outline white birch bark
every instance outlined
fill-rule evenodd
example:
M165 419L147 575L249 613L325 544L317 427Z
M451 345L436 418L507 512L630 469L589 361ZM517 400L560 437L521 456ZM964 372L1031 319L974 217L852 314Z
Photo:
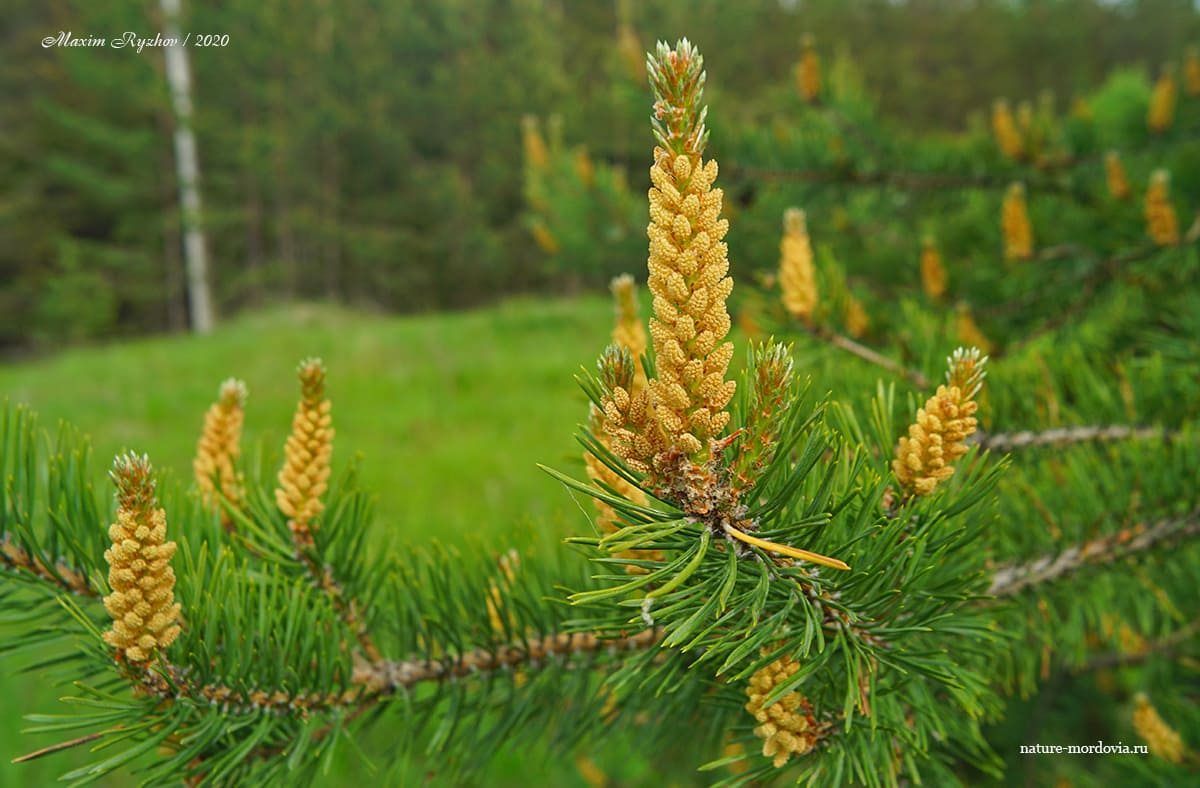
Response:
M175 45L164 47L166 74L171 94L175 119L174 143L183 228L183 238L190 325L194 333L205 334L212 330L214 317L208 275L206 244L201 222L202 207L198 184L199 169L195 139L191 126L192 110L190 80L187 57L179 27L180 0L160 0L164 18L165 37L175 39Z

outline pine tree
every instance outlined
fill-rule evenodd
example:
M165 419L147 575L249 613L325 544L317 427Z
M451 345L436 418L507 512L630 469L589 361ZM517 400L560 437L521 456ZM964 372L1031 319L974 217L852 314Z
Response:
M649 349L635 365L633 341L611 345L580 378L592 415L578 437L590 465L586 480L548 469L569 491L598 501L595 531L570 539L575 550L518 548L519 561L419 546L391 552L366 548L370 500L350 469L331 474L332 428L324 365L307 359L283 467L226 449L238 495L160 484L146 459L127 455L113 467L120 505L113 515L90 486L85 443L67 428L48 438L24 408L7 408L0 423L0 585L11 652L32 652L28 666L75 682L68 714L43 719L43 729L107 750L67 779L92 781L129 766L148 784L310 782L333 754L378 726L400 743L379 757L423 753L446 781L482 767L503 742L547 737L560 749L593 745L608 729L635 728L644 746L705 770L704 778L735 785L780 778L831 784L957 783L1000 776L1013 747L996 722L1048 682L1115 668L1146 696L1105 695L1123 730L1149 741L1154 761L1105 764L1113 774L1185 781L1200 720L1184 701L1186 655L1197 643L1198 506L1194 360L1195 236L1167 246L1145 245L1140 215L1114 222L1079 191L1105 189L1101 159L1070 164L1061 179L1042 177L1036 163L981 180L950 169L989 142L945 152L890 138L877 146L832 84L813 120L847 143L824 177L827 193L881 184L919 194L931 182L964 208L941 219L939 241L956 252L963 237L982 239L989 263L956 270L950 294L1015 297L997 284L997 270L1040 300L986 323L1003 353L995 360L945 341L954 313L920 296L912 218L848 199L855 220L871 209L887 223L885 240L910 231L893 258L873 232L844 243L863 258L819 247L818 319L868 299L878 352L817 323L801 330L780 304L763 321L798 343L751 345L737 374L729 313L731 243L716 152L709 150L704 62L687 40L658 46L648 63L654 99L647 287L652 297ZM995 242L1000 193L1016 174L1041 201L1086 205L1044 231L1076 228L1115 250L1091 254L1050 239L1029 265L1005 266ZM1074 327L1040 326L1046 302L1069 308L1083 281L1093 299ZM878 266L877 281L915 299L873 294L860 277ZM1127 275L1153 289L1153 304L1132 299ZM801 196L811 218L829 209L817 192ZM866 169L901 156L915 169ZM765 264L779 260L777 228Z

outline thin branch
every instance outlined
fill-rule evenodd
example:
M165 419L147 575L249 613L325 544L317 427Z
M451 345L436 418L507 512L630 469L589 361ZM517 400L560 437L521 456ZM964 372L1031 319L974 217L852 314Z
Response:
M1041 249L1035 259L1039 261L1048 261L1070 257L1089 257L1095 261L1095 266L1074 273L1070 276L1053 284L1070 286L1078 295L1073 304L1046 324L1036 335L1040 335L1057 326L1092 301L1092 294L1100 282L1119 273L1122 266L1147 259L1163 251L1164 247L1149 243L1103 259L1100 254L1080 244L1068 243ZM1035 305L1045 296L1047 288L1034 288L1024 297L980 310L980 316L997 317L1026 310ZM1200 220L1182 240L1179 246L1186 246L1200 240ZM1031 339L1027 338L1022 344L1027 344Z
M805 326L806 331L813 337L833 346L846 351L868 362L876 365L904 378L920 389L926 389L930 388L930 382L920 371L908 368L898 362L883 355L872 349L845 336L823 327L813 326Z
M636 651L652 647L661 641L663 633L660 628L642 630L634 635L617 638L602 638L592 633L552 634L524 644L513 644L490 648L481 648L435 660L381 660L356 664L351 680L352 687L342 692L315 693L254 690L240 691L224 685L197 685L189 680L184 669L164 661L153 667L129 674L130 678L145 690L165 698L173 698L182 693L194 699L231 708L298 712L302 714L372 704L395 691L428 682L438 682L535 663L552 656L573 655L604 650Z
M448 660L384 661L361 666L356 670L355 681L376 692L390 692L400 688L409 688L421 682L439 681L510 668L528 662L536 662L551 656L587 653L605 649L635 651L652 647L658 644L663 636L662 628L650 628L629 636L618 638L602 638L592 633L560 633L546 636L523 646L511 645L493 649L475 649Z
M120 730L123 726L116 727L83 736L72 740L51 745L19 757L12 759L11 763L24 763L65 750L86 744Z
M329 567L322 567L297 545L297 553L307 569L309 575L316 584L329 595L335 607L345 624L355 632L356 637L368 660L378 661L382 659L382 655L362 621L357 600L348 598L343 586L337 581Z
M1128 425L1087 425L1083 426L1050 429L1038 432L1022 431L1007 433L987 433L981 430L967 439L967 444L979 444L983 450L1002 452L1025 448L1047 446L1059 446L1090 441L1101 441L1170 439L1178 435L1176 431L1153 427L1140 427Z
M735 162L730 162L722 167L735 177L739 174L765 181L796 181L823 184L833 183L869 187L892 187L910 191L929 191L971 189L1007 189L1013 180L1024 180L1031 190L1062 194L1082 203L1091 205L1096 199L1092 193L1072 188L1055 179L1028 169L997 174L983 173L901 171L865 171L832 168L807 170L757 166ZM1102 161L1104 153L1098 152L1086 156L1074 157L1055 166L1051 171L1056 175L1068 174L1073 170ZM1123 151L1128 155L1135 155L1156 149L1162 142L1154 139L1151 143ZM850 121L838 112L833 118L841 127ZM856 128L843 129L858 136ZM1199 128L1192 133L1200 133Z
M91 585L82 571L73 568L60 561L52 569L30 554L25 548L11 540L10 536L6 534L0 538L0 568L8 569L16 573L24 573L48 582L70 593L84 597L95 598L100 595Z
M1161 521L1149 527L1139 524L1067 549L1057 554L1044 556L1027 563L1005 565L995 570L987 594L998 597L1010 596L1028 588L1044 583L1055 581L1086 566L1109 563L1164 545L1200 534L1200 507L1185 516Z
M1186 626L1166 636L1147 643L1144 648L1132 653L1118 651L1097 655L1087 660L1076 672L1083 672L1114 667L1121 667L1139 664L1155 656L1171 657L1180 650L1180 646L1200 632L1200 619L1196 619Z
M834 184L867 187L889 187L907 191L937 191L970 189L999 190L1008 188L1012 181L1021 177L1019 173L1002 175L961 173L885 171L866 172L860 170L835 168L800 170L739 164L735 162L726 166L734 178L743 175L751 179L769 182L803 182L815 184ZM1090 202L1091 196L1071 189L1051 180L1039 179L1029 183L1032 190L1061 194L1081 202Z

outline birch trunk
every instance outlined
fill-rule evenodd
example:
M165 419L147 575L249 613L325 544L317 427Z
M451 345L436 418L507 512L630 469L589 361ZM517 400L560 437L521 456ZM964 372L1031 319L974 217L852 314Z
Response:
M182 45L179 24L180 0L161 0L165 36L176 40L177 44L164 48L166 70L175 116L174 142L183 227L183 239L188 295L190 326L195 333L204 334L212 330L214 319L208 276L206 245L201 223L202 206L198 187L199 171L195 139L191 126L192 107L190 92L190 80L186 51Z

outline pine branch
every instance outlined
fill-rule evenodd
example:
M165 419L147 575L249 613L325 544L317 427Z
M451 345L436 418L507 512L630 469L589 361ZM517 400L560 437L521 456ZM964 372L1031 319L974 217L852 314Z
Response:
M1057 428L1041 431L1022 431L1007 433L988 433L980 431L968 439L968 443L977 444L984 450L1003 452L1032 447L1060 446L1089 441L1147 440L1159 439L1168 440L1178 435L1177 431L1153 427L1138 427L1130 425L1086 425L1074 427Z
M764 167L729 161L725 166L736 177L741 174L768 182L795 181L817 184L836 184L867 187L889 187L909 191L943 191L967 189L998 190L1007 189L1015 177L1010 173L993 174L989 173L931 172L893 170L866 171L850 169L792 169L776 167ZM1066 195L1086 205L1094 204L1094 197L1089 193L1081 192L1052 179L1044 177L1037 179L1024 178L1029 188L1041 192L1051 192ZM1065 174L1103 160L1104 151L1073 158L1053 170L1058 174ZM1156 140L1144 145L1125 149L1126 155L1135 155L1156 149L1161 144ZM1191 134L1200 134L1199 128Z
M1161 521L1147 528L1139 524L1067 549L1055 555L1047 555L1026 563L1004 565L995 571L987 593L996 597L1010 596L1031 587L1058 580L1084 567L1114 562L1159 546L1190 538L1200 534L1200 507L1185 516Z
M661 628L649 628L630 636L618 638L603 638L589 632L551 634L524 644L503 646L493 649L477 649L440 660L382 660L356 668L355 680L378 693L388 693L425 682L438 682L469 675L513 668L554 656L567 656L604 650L617 651L635 651L654 647L662 640L663 632Z
M1087 257L1095 261L1094 266L1076 272L1058 284L1070 286L1078 294L1071 305L1058 313L1041 328L1025 338L1016 348L1026 344L1033 339L1057 327L1088 305L1095 290L1101 283L1118 275L1122 266L1148 259L1163 251L1163 247L1150 243L1105 258L1097 252L1077 243L1066 243L1041 249L1035 259L1039 261L1049 261L1070 256ZM1045 289L1031 291L1027 296L1000 304L980 311L981 316L998 317L1028 310L1044 296ZM1200 221L1182 239L1180 246L1193 244L1200 240Z
M329 566L321 567L307 552L298 550L298 554L307 571L310 578L316 585L328 594L335 608L344 622L354 633L368 660L377 661L382 660L382 656L360 615L361 605L358 600L349 597L342 584L338 582Z
M1012 175L1006 175L897 171L866 171L851 169L815 169L805 170L764 167L735 163L728 165L734 179L740 175L765 182L801 182L824 185L828 184L872 188L894 188L908 192L953 191L968 189L1004 191L1012 182ZM1073 189L1055 181L1042 179L1031 182L1029 187L1040 192L1060 194L1083 204L1091 203L1091 196Z
M1200 619L1196 619L1182 628L1168 635L1145 644L1144 648L1136 652L1116 651L1098 655L1088 659L1076 672L1084 672L1115 667L1125 667L1142 663L1153 657L1171 657L1180 652L1180 647L1200 632Z
M27 575L50 583L66 592L80 596L95 598L100 596L88 581L85 573L60 561L52 569L30 554L26 549L12 541L8 533L0 537L0 566L15 573Z
M805 329L811 336L832 346L841 349L904 378L920 389L928 389L931 383L920 371L908 368L903 365L852 339L824 327L806 325Z

